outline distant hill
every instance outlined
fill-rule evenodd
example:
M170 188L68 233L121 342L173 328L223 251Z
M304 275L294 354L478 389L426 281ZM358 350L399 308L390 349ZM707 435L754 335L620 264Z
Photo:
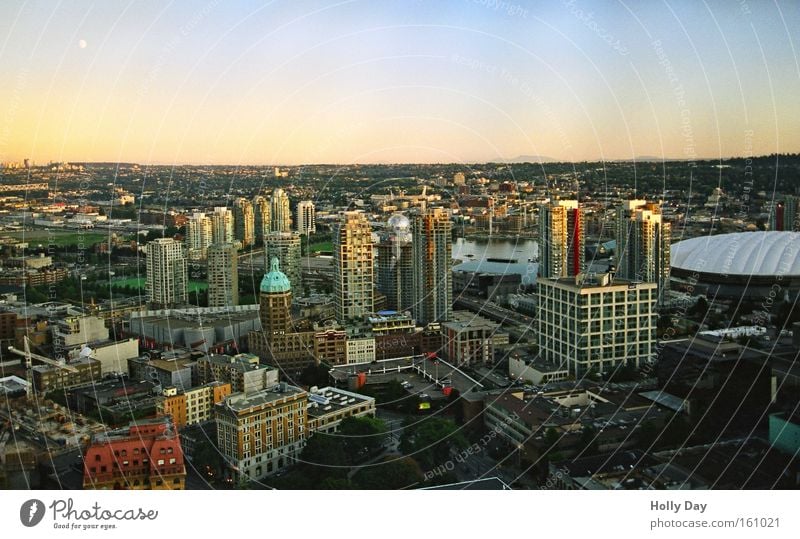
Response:
M498 157L490 162L503 163L548 163L561 162L554 158L546 156L526 155L522 155L511 158L502 158Z

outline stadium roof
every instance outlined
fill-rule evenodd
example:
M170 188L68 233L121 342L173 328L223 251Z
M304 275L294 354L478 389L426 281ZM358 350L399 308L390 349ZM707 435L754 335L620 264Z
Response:
M714 273L726 275L765 276L800 276L800 233L777 231L758 231L698 237L676 243L671 246L671 267L701 273Z

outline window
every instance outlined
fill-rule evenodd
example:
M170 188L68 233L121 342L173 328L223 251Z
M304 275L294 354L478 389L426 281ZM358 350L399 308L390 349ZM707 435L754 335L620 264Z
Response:
M161 466L165 464L163 463L166 462L162 459L158 459L157 464L157 465Z

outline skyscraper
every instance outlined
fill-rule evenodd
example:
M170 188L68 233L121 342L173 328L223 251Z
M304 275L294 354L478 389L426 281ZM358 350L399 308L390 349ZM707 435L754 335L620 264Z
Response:
M295 290L301 290L301 239L298 233L290 232L271 232L266 236L265 247L266 258L268 261L272 258L277 257L280 261L280 265Z
M428 209L413 218L412 225L414 269L413 280L414 297L413 306L413 313L418 323L425 324L449 319L452 313L452 279L451 266L452 262L451 225L447 212L441 208Z
M147 243L146 251L147 255L146 266L146 293L148 302L157 307L167 307L188 303L188 293L187 262L182 243L170 238L160 238Z
M800 215L797 211L800 197L791 195L787 195L775 202L769 214L769 226L770 230L779 231L800 231Z
M280 260L276 257L270 257L270 271L265 274L260 285L259 312L263 334L269 343L274 336L289 333L291 329L292 317L291 318L292 288L289 279L280 269Z
M212 243L234 243L234 231L233 214L227 207L215 207L211 218L212 222Z
M212 244L208 249L208 307L219 307L239 305L238 282L238 252L233 244Z
M254 215L254 225L256 242L263 243L267 235L270 231L271 221L270 203L264 196L258 195L253 199Z
M376 289L387 297L387 307L394 310L403 311L412 309L414 301L414 286L413 282L414 268L414 257L409 218L401 214L396 214L389 218L385 229L379 233L379 241L375 246L377 251L376 268Z
M663 219L660 205L642 200L630 200L623 203L617 210L616 269L617 276L632 281L658 283L659 304L662 302L669 287L670 263L671 225Z
M545 278L557 278L576 275L585 269L585 239L583 231L583 213L576 200L559 200L549 204L541 205L539 209L539 274Z
M309 200L298 202L296 209L296 220L297 232L301 234L311 234L316 232L315 221L315 207L313 202Z
M243 247L252 246L255 242L255 230L254 211L252 203L245 198L240 197L235 200L233 205L234 221L234 236L236 240L240 241Z
M343 323L350 321L361 321L374 310L374 268L372 230L365 214L357 211L346 211L333 233L334 269L335 273L334 282L335 307L337 320Z
M187 255L189 259L197 260L206 258L206 252L208 247L212 242L212 226L211 219L203 213L195 213L188 218L186 226L186 239Z
M291 216L288 196L283 189L278 188L273 191L270 203L270 211L271 223L270 230L273 232L291 232Z

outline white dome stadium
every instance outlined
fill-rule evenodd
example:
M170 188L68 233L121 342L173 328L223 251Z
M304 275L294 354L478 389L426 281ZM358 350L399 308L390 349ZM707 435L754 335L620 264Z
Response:
M671 246L671 265L673 269L706 274L716 274L729 276L766 277L782 276L800 276L800 233L779 231L748 232L698 237L678 242Z

